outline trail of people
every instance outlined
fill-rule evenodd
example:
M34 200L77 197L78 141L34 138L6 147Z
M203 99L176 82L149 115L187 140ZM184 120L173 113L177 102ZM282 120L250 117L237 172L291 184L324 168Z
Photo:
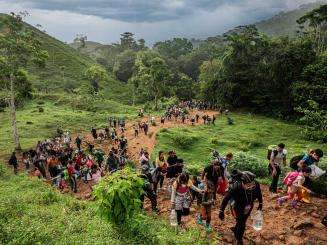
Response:
M325 227L321 224L321 216L327 211L327 199L313 198L312 204L300 204L299 208L296 212L288 207L278 207L277 202L277 197L272 197L268 186L262 185L263 198L264 230L261 232L254 231L250 224L253 220L249 219L245 237L245 244L263 244L267 243L274 244L299 244L303 242L323 243L327 241L327 235L325 231ZM151 126L148 135L141 133L136 137L134 135L133 124L136 122L128 122L126 126L126 130L124 134L128 141L127 153L137 164L139 160L139 153L142 148L148 151L151 156L156 143L156 136L159 131L164 128L181 127L192 127L191 122L183 123L176 120L166 121L164 124L160 123L160 117L155 117L156 126ZM219 207L223 197L219 195L212 211L212 227L221 235L216 238L216 233L207 233L203 231L207 235L209 239L229 243L233 243L233 233L231 229L235 221L229 209L226 209L226 219L223 223L218 219ZM167 192L169 185L169 180L165 179L164 184L162 189L158 191L157 199L159 215L168 220L170 212L170 196ZM187 229L187 227L203 227L196 224L196 205L194 202L190 210L190 215L183 217L183 227ZM213 116L219 113L216 111L195 111L190 111L190 118L196 114ZM87 188L84 193L83 189L75 195L79 198L87 198L91 196L91 189ZM107 153L111 147L107 142L95 143L95 148L100 147ZM151 200L145 199L145 209L151 213ZM85 141L93 142L91 133L84 134ZM136 121L148 121L151 116L141 118Z
M255 231L251 226L252 221L250 216L248 222L244 238L246 244L264 244L268 243L275 244L299 244L304 242L318 244L327 242L326 228L321 223L321 217L326 213L327 199L313 198L312 203L308 204L300 203L296 211L287 206L280 207L277 203L277 195L272 195L267 186L263 185L261 187L263 199L263 213L264 219L263 230L259 232ZM93 127L91 132L74 133L69 139L63 136L63 144L73 145L76 143L82 145L77 148L96 150L102 150L105 155L109 155L113 148L125 148L120 146L120 139L125 138L127 141L126 146L126 159L131 160L136 163L138 169L141 170L140 153L142 149L149 153L148 161L156 144L156 136L163 128L182 127L195 127L206 122L208 127L215 126L208 119L207 123L205 118L211 118L219 120L227 119L215 110L189 110L187 117L173 117L168 120L161 117L147 116L142 116L135 120L125 123L121 129L117 123L114 130L116 134L114 138L104 137L108 130L95 130ZM197 227L203 230L203 235L213 242L233 243L234 235L232 229L235 221L229 207L226 208L224 221L218 220L219 212L219 207L224 195L218 195L211 209L211 225L214 232L207 232L202 225L198 224L197 219L198 211L195 198L189 208L190 214L182 217L181 227L182 231L191 227ZM162 188L158 188L156 199L157 206L156 207L158 215L163 218L168 220L171 210L171 193L169 190L172 184L172 180L165 177ZM79 199L92 199L92 187L96 182L92 172L87 172L83 177L77 180L77 178L70 179L75 186L71 188L75 197ZM48 170L40 168L35 171L34 175L39 176L44 175L49 183L53 183L53 179L48 176L56 176L52 168L56 163L56 159L51 157L47 160ZM153 208L153 204L149 199L145 199L144 207L147 212L152 212ZM86 157L86 166L90 165L90 169L99 160ZM71 172L75 173L75 170L69 162L67 168L69 177ZM149 129L147 132L141 130L137 125L141 127L145 123ZM62 192L70 192L68 185L62 188ZM70 140L80 138L75 143ZM90 174L90 180L87 179ZM79 171L83 172L83 168ZM76 162L80 161L75 159Z

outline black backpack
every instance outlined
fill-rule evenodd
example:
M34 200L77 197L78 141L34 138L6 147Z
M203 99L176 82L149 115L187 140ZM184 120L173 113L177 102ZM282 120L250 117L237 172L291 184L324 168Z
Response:
M294 170L298 170L298 162L302 160L305 155L304 154L302 155L298 155L293 157L290 161L290 168L292 168Z

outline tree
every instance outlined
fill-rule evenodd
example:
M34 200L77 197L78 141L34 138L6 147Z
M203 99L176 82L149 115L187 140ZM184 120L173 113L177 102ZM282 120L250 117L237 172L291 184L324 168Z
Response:
M183 100L191 100L197 97L198 94L195 92L199 91L198 87L198 83L194 82L191 78L186 75L182 73L178 73L180 74L177 74L176 82L173 84L172 85L174 88L174 94L178 99Z
M302 107L297 107L296 109L301 115L301 116L299 120L304 126L302 130L302 133L307 139L317 141L319 140L326 144L327 140L327 113L325 110L321 110L318 103L312 100L308 100L304 105L304 102Z
M170 89L165 85L169 79L170 73L166 62L162 59L158 53L151 51L143 51L138 53L135 63L135 71L134 75L130 80L133 84L135 88L136 94L143 99L150 100L154 100L155 104L155 109L159 108L158 107L158 101L164 94L166 89Z
M87 36L82 34L77 34L75 40L74 38L74 43L78 43L79 44L78 49L79 51L82 47L83 48L86 46Z
M304 24L308 24L308 31L305 33L308 34L313 38L315 45L315 49L318 54L327 50L327 4L325 4L320 6L320 7L309 12L297 20L298 24L303 25L301 26L303 29Z
M233 91L233 87L230 83L225 80L225 67L223 63L223 59L215 59L204 62L201 66L200 69L201 72L200 75L200 84L201 98L215 105L225 106L231 103L231 97L232 99L231 91Z
M136 53L132 50L128 49L119 54L116 58L115 65L114 63L113 71L118 80L125 82L126 84L127 82L132 75L133 73L134 65L136 57Z
M173 38L175 39L165 41L163 42L158 42L154 44L154 50L158 51L163 57L176 59L182 55L185 55L189 53L193 50L193 46L192 43L185 38Z
M201 49L197 49L192 51L192 52L185 55L180 56L178 60L178 63L179 71L182 72L190 77L195 81L198 81L199 76L200 72L200 67L203 62L209 60L210 56L205 52L204 53Z
M135 50L137 49L137 45L135 40L134 38L134 34L129 32L124 32L121 36L120 41L121 39L120 45L122 49L123 50L130 49Z
M97 93L99 91L100 83L105 81L108 80L108 75L106 71L101 66L95 65L90 66L85 72L85 75L88 80L89 80L94 92L96 92Z
M320 55L314 63L310 64L304 68L303 72L299 80L292 84L292 97L294 101L294 107L296 108L301 107L305 107L308 99L314 101L320 105L320 110L327 110L327 99L326 101L327 95L327 51Z
M145 44L145 40L143 39L139 39L138 42L138 46L137 44L138 48L138 51L142 51L147 49L147 48Z
M41 66L45 64L45 61L48 57L47 52L41 49L41 43L36 36L34 32L29 29L24 25L23 18L27 13L16 14L11 12L11 16L2 16L0 22L4 22L4 28L0 34L0 76L9 86L8 90L10 95L9 103L11 111L11 116L13 131L13 135L16 149L20 150L21 148L17 126L16 113L16 92L17 90L15 86L19 77L20 72L31 62ZM25 80L19 80L22 82Z
M242 27L239 32L228 35L224 54L219 57L203 63L200 76L203 99L209 100L211 103L225 106L249 108L255 112L263 113L267 113L285 118L294 115L294 111L293 100L291 94L291 86L295 81L299 81L304 67L314 62L316 55L313 49L312 41L306 37L302 37L292 40L288 38L270 38L262 34L253 26Z

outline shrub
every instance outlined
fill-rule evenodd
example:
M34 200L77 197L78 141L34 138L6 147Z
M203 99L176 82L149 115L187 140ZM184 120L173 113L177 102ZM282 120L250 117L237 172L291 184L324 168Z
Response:
M200 175L200 174L202 170L198 165L193 165L189 164L186 166L187 172L191 175L196 176Z
M94 193L99 202L98 207L100 215L105 219L115 225L120 225L130 218L141 209L141 204L140 197L143 192L143 187L144 181L133 171L127 167L122 170L118 171L113 174L106 177L101 180L99 184L95 188Z
M217 146L221 146L221 147L226 145L226 142L222 141L221 141L217 138L212 138L211 141L211 143Z
M42 195L41 203L46 204L44 205L49 205L55 203L59 200L59 198L55 192L51 189L47 191Z
M6 169L5 165L2 163L0 163L0 176L1 178L5 176L7 172Z
M268 171L268 167L258 158L247 153L243 152L239 152L234 155L234 157L229 168L230 170L234 169L238 169L242 171L246 171L244 170L250 171L253 173L258 177L264 177L268 176L269 172Z
M181 134L177 134L172 136L172 142L175 147L182 149L187 149L198 140L198 138L194 136L190 136Z
M302 117L299 119L300 123L304 124L304 129L303 127L302 133L305 137L306 139L316 141L321 141L326 144L327 140L327 112L319 108L319 104L316 102L312 100L308 100L307 103L308 104L306 108L302 108L300 107L296 109L296 110L302 114Z
M169 133L170 132L169 129L165 128L162 128L160 131L160 133Z
M327 195L327 176L325 175L313 181L313 189L312 187L313 192L317 193L318 194Z

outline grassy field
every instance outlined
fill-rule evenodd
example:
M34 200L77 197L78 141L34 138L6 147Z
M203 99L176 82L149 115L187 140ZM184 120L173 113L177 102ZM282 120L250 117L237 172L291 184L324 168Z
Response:
M307 152L311 148L320 148L327 153L327 145L304 140L301 135L301 130L300 126L261 116L241 113L234 113L230 116L234 119L234 125L228 125L225 117L219 117L216 122L216 126L211 126L203 125L185 128L163 129L157 137L158 142L155 148L155 155L160 150L168 151L174 149L179 157L183 158L187 165L201 169L208 164L212 150L216 149L219 153L224 154L231 152L235 153L240 152L245 152L257 158L261 161L263 166L267 166L266 154L268 145L275 145L282 142L285 143L289 154L288 159L295 155ZM322 161L326 162L326 158Z
M17 111L18 130L20 134L22 147L25 149L33 146L39 141L55 134L57 129L59 126L64 130L68 130L71 132L75 132L89 130L93 126L100 127L104 127L106 124L108 116L112 116L130 118L136 117L137 113L137 108L130 106L121 104L117 102L109 100L95 102L94 105L95 110L89 111L81 109L77 109L71 106L62 105L67 102L61 99L49 101L45 101L40 99L29 103ZM0 139L1 155L6 155L11 152L14 146L12 136L12 130L8 108L5 113L0 113ZM39 108L43 108L44 112L39 112Z

